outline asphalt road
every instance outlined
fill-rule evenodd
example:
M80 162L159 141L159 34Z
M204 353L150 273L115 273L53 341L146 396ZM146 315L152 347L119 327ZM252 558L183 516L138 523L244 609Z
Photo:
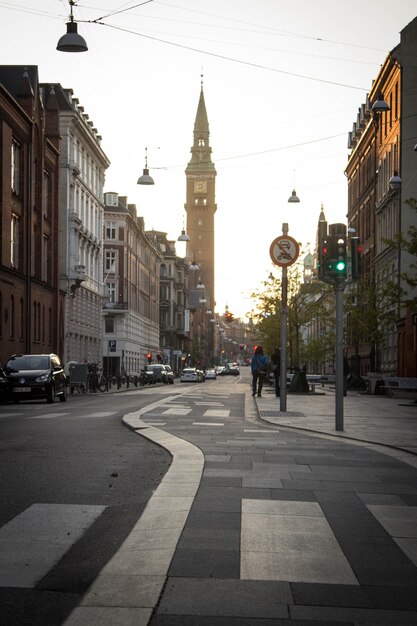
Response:
M50 626L61 624L80 599L104 565L117 549L141 514L150 496L161 480L171 462L171 457L164 449L138 436L122 425L122 415L159 399L168 392L179 391L179 385L118 393L69 396L66 403L57 402L52 405L39 401L0 405L0 623L4 626ZM49 553L44 547L54 534L58 549ZM31 533L43 528L45 544L30 537Z

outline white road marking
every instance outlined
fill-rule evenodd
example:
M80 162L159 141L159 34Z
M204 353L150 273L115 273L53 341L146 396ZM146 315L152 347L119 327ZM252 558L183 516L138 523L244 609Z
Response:
M215 401L210 401L204 402L196 401L193 403L197 406L224 406L224 403Z
M0 587L33 588L38 581L57 563L68 550L83 534L87 529L102 513L107 507L70 504L47 504L35 503L9 522L0 529Z
M218 417L222 418L229 417L230 415L230 410L222 410L210 409L206 411L205 410L204 417Z
M70 412L60 412L58 413L50 413L34 415L27 415L28 419L47 419L65 416L70 414Z
M193 425L202 426L224 426L224 423L206 422L193 422Z
M173 407L161 412L162 415L187 415L193 410L190 408L184 408L180 407L176 408Z

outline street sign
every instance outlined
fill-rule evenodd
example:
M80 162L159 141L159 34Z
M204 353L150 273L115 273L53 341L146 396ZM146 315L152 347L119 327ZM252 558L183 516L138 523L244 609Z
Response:
M116 340L109 340L108 342L108 346L109 352L116 352Z
M297 259L299 255L299 244L295 239L287 235L278 236L271 244L270 249L270 256L273 263L281 267L287 267L293 264Z

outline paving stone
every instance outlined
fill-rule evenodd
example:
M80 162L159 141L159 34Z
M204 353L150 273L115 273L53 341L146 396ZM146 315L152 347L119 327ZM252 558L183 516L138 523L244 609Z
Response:
M213 530L221 529L240 530L241 518L240 511L235 513L216 511L196 511L193 507L187 520L187 528L205 528Z
M235 551L190 550L182 550L177 547L168 572L169 576L176 577L188 577L192 579L201 577L210 578L239 579L240 575L240 557L239 552Z
M288 604L292 603L290 588L287 583L273 583L257 581L247 581L183 579L175 579L169 578L165 590L163 597L157 609L158 613L215 616L231 616L250 617L254 619L263 618L288 618Z
M183 532L179 545L179 549L190 550L196 549L211 550L234 550L239 551L240 545L240 529L236 530L217 528L215 534L212 528L208 529L187 528Z
M374 608L375 606L373 599L367 592L367 588L356 585L315 584L310 583L292 582L291 587L294 604L301 605L324 606L340 606L344 607L349 606Z

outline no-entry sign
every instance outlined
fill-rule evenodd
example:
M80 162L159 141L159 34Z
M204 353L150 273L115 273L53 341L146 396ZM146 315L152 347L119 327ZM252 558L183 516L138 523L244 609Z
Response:
M287 235L278 236L271 244L270 249L270 256L273 263L281 267L286 267L292 265L297 259L299 255L299 244L295 239Z

